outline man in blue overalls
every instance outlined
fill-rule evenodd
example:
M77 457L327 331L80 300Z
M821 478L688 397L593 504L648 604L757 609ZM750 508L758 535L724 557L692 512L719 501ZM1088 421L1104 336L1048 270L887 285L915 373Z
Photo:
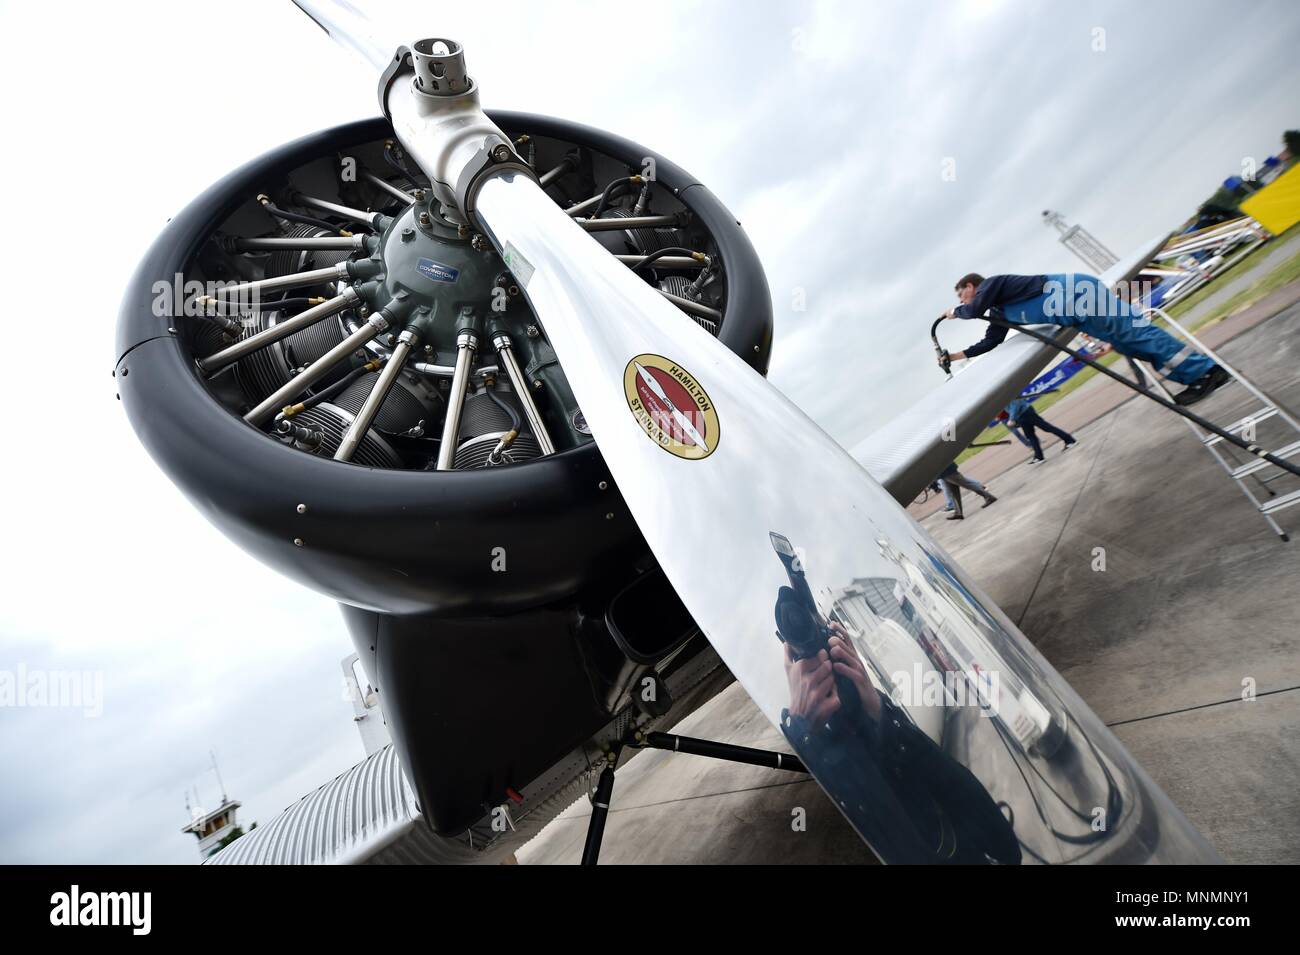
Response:
M1026 276L1002 275L985 278L973 272L959 279L955 289L962 304L944 313L947 318L972 319L983 317L986 312L1013 324L1051 324L1072 327L1111 344L1118 353L1149 362L1167 378L1189 386L1174 397L1179 405L1189 405L1201 400L1230 380L1230 375L1214 361L1165 332L1113 294L1097 277L1084 274L1061 274ZM950 354L950 360L975 357L993 349L1006 338L1007 328L991 324L982 340L963 351Z

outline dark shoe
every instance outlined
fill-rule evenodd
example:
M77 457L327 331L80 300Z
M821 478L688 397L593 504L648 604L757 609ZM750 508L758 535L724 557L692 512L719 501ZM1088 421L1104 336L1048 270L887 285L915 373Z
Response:
M955 513L950 515L945 519L950 521L957 520L963 520L965 516L961 513Z
M1179 406L1187 406L1200 401L1225 384L1232 380L1228 372L1220 366L1216 366L1173 398Z
M995 496L990 494L986 496L982 508L986 508L997 501L999 499Z
M1074 439L1064 445L1063 451L1068 451L1079 443L1078 439Z

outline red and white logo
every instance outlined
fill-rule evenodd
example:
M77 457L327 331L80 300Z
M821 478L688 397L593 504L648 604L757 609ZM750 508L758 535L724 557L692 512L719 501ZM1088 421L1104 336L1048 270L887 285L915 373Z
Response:
M676 363L662 356L651 354L641 354L632 359L625 368L625 391L630 409L644 432L661 447L678 457L690 460L702 459L712 453L718 445L720 434L718 415L709 396L693 375Z

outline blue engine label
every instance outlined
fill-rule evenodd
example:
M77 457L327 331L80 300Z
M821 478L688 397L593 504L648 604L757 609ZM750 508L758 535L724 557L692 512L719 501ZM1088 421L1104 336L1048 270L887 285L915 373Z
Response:
M427 278L437 282L452 283L457 281L460 274L459 270L436 262L427 258L420 258L417 263L417 270Z

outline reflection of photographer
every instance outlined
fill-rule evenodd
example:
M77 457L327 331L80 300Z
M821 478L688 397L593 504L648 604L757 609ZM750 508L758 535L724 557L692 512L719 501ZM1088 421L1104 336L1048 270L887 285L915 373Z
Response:
M817 607L800 558L790 541L781 534L770 532L770 538L779 559L785 568L790 585L779 588L775 609L777 636L785 645L787 662L798 662L801 672L820 672L820 665L825 663L825 677L817 683L818 693L827 688L834 692L834 711L841 711L839 720L852 719L860 708L861 698L852 680L833 666L829 658L832 650L830 626ZM831 719L833 713L827 712L823 722ZM823 708L827 698L823 696Z
M1022 858L1013 828L976 777L913 724L906 711L876 689L845 629L837 622L829 622L818 612L800 563L788 539L774 533L770 536L791 582L779 589L775 611L779 638L784 646L790 705L782 712L782 729L794 749L866 839L882 856L893 861L1018 864Z

